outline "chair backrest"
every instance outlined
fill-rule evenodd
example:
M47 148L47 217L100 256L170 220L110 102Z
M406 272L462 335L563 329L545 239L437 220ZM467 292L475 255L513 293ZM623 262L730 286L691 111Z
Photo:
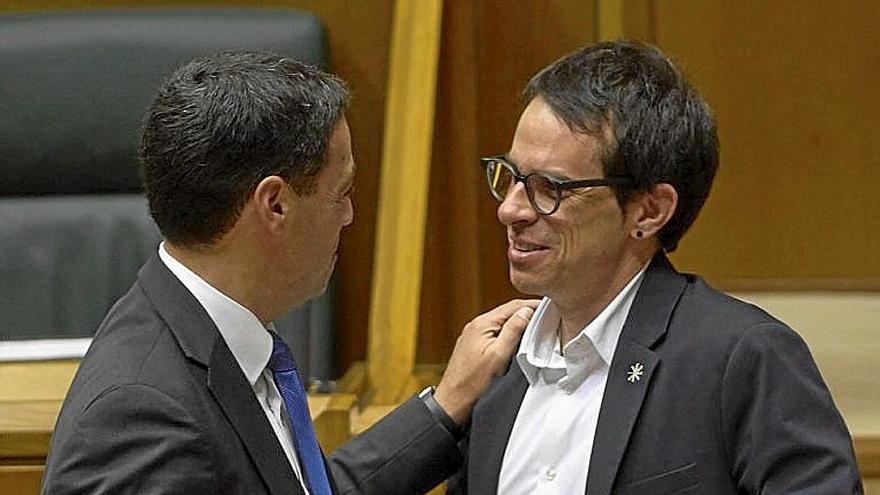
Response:
M199 55L226 49L265 49L318 65L326 60L323 29L317 17L294 11L223 9L215 10L159 10L122 10L0 15L0 168L4 180L0 181L0 195L109 193L140 191L136 154L142 118L160 83L174 68Z
M110 305L129 287L144 259L155 250L160 235L148 215L140 184L137 151L142 119L161 82L179 65L202 54L231 49L267 50L318 65L326 65L326 45L323 27L315 15L287 10L224 9L178 9L79 11L0 15L0 296L0 334L8 339L91 336ZM333 304L325 297L283 319L289 321L332 320ZM311 342L307 332L278 328L289 340ZM292 345L300 363L308 363L309 345Z

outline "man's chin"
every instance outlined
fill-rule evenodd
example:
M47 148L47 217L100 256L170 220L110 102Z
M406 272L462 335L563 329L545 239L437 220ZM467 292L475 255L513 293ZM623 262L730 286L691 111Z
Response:
M511 267L509 274L511 283L516 290L522 294L534 296L541 296L545 293L544 286L538 281L527 273L524 273L516 270Z
M316 290L314 295L312 299L319 297L325 293L329 285L334 269L335 268L331 265L330 269L327 272L323 278L323 281L319 288Z
M333 266L331 266L322 277L320 280L316 279L312 279L311 282L301 281L294 290L298 289L301 295L300 300L302 301L295 305L298 306L321 296L325 293L329 285L333 272ZM311 287L308 291L304 289Z

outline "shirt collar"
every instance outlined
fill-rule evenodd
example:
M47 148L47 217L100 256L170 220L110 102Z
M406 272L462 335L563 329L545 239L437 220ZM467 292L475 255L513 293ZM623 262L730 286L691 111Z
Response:
M564 364L558 352L559 341L556 335L560 320L557 308L549 297L544 297L539 304L525 330L516 358L517 362L531 385L537 381L540 370L546 368L563 368Z
M516 359L530 385L535 385L542 372L554 381L567 375L570 386L579 386L591 371L598 367L610 365L623 327L636 294L647 269L647 265L640 270L602 311L574 338L569 342L561 353L558 332L561 317L557 307L548 296L543 299L534 313L526 329L517 354Z
M274 330L273 326L264 327L257 317L249 310L212 286L176 259L166 250L163 242L159 247L159 256L162 261L193 295L203 307L214 322L249 383L253 386L268 363L272 350L273 342L268 330Z

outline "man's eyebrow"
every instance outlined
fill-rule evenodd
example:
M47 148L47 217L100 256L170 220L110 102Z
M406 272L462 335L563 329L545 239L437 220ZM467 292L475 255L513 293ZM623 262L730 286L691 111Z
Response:
M353 188L355 180L356 172L356 165L352 163L352 165L344 180L339 187L340 191L342 191Z
M509 152L508 152L501 155L500 156L506 161L510 164L513 165L517 173L521 173L519 165L514 161L510 158Z
M539 171L536 173L552 178L565 181L567 180L571 180L571 178L565 175L557 173L550 171ZM502 155L501 156L509 163L514 166L517 172L524 175L520 168L520 166L509 158L509 152Z
M569 176L549 171L542 171L541 174L548 177L563 181L567 181L572 180Z

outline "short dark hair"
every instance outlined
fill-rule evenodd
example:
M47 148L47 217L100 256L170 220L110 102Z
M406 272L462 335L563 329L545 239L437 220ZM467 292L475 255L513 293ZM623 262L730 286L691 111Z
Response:
M166 240L182 245L208 244L218 239L235 224L248 197L263 178L273 175L284 177L299 195L314 193L317 177L325 162L325 155L330 136L348 106L350 95L344 80L301 62L270 53L237 51L217 53L194 60L175 71L160 89L146 116L140 149L141 170L151 214Z
M672 62L655 47L633 41L616 41L592 44L562 58L542 70L531 79L524 92L525 102L540 97L570 129L603 139L602 163L605 176L623 176L633 179L634 186L614 188L618 201L622 207L638 192L646 191L660 183L670 183L680 196L678 206L673 216L658 234L661 248L673 252L681 238L694 221L707 198L718 166L718 140L715 120L708 105Z

